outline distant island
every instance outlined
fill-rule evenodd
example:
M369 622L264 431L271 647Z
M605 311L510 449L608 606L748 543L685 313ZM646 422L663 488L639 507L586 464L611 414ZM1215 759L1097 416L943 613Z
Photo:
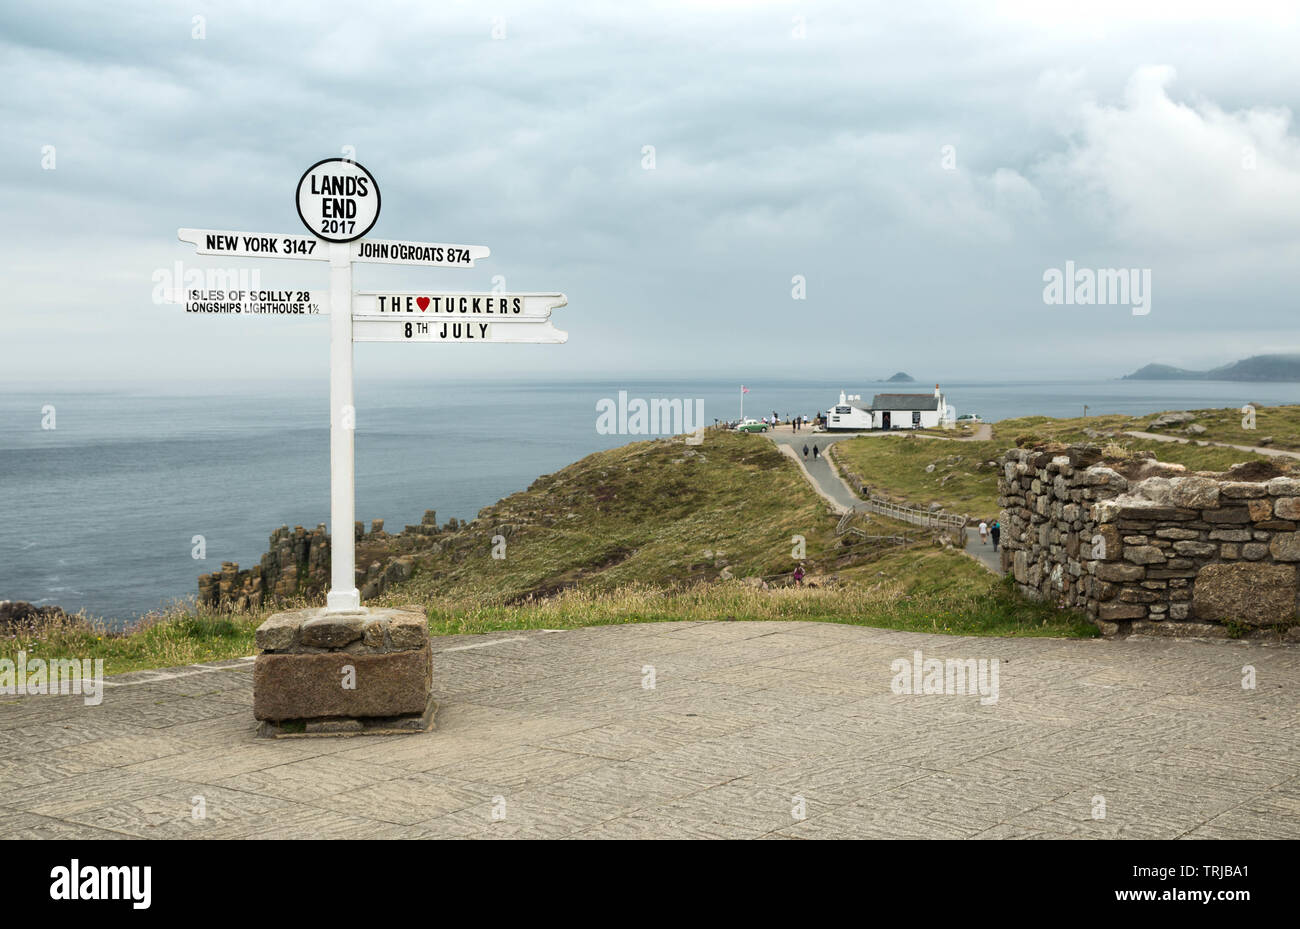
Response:
M911 383L915 381L911 376L904 372L899 371L885 381L887 383Z
M1276 382L1300 382L1300 355L1257 355L1226 365L1206 371L1195 371L1162 364L1150 364L1124 377L1133 380L1180 380L1185 379L1204 380Z

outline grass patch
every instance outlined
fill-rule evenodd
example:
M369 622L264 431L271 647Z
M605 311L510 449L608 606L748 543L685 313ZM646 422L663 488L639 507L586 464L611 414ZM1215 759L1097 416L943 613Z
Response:
M1088 443L1119 446L1127 453L1149 451L1161 461L1182 464L1190 470L1221 471L1241 462L1270 460L1284 469L1295 466L1288 460L1229 448L1145 439L1122 434L1127 431L1145 431L1155 416L1133 418L1121 414L1060 419L1037 416L1004 420L993 424L993 440L952 442L918 437L861 437L835 443L832 454L860 477L880 496L923 508L937 502L945 510L981 518L997 517L998 467L988 465L1028 436L1039 442ZM1240 429L1241 412L1229 410L1194 411L1201 422L1236 444L1250 444L1251 434ZM1280 407L1268 411L1271 425L1280 426L1300 417L1300 407ZM1264 409L1257 412L1257 423L1263 423ZM1212 436L1208 433L1194 438L1204 441ZM1229 431L1235 421L1236 433ZM1115 433L1110 437L1095 433Z
M835 520L796 467L763 437L710 430L703 446L685 446L680 439L640 442L592 455L483 510L467 528L437 537L436 550L417 552L414 576L393 593L401 602L430 601L440 597L520 600L580 585L590 590L609 590L633 584L672 585L717 579L725 568L736 576L767 576L794 571L793 536L804 537L807 559L814 567L836 556ZM492 558L494 536L505 537L505 559Z
M1186 411L1197 417L1191 422L1152 429L1152 424L1162 413L1134 417L1122 414L1057 419L1039 416L1023 417L1000 421L993 425L994 438L1010 443L1020 433L1037 433L1047 439L1065 442L1099 441L1086 435L1085 429L1103 432L1147 431L1195 441L1211 441L1243 446L1257 446L1261 438L1272 437L1271 447L1288 450L1300 450L1300 404L1269 407L1253 404L1255 411L1254 429L1243 428L1244 413L1237 407ZM1201 434L1190 434L1186 430L1189 425L1203 426L1206 431ZM1170 443L1156 443L1156 449L1169 447ZM1129 438L1117 435L1117 439Z
M29 658L104 658L106 674L117 674L144 669L179 666L248 656L254 653L254 632L270 611L254 613L215 613L195 610L192 606L176 604L163 610L149 614L124 630L109 630L102 621L82 614L43 620L9 632L0 638L0 657L15 658L18 651L25 651Z
M898 552L856 572L856 578L845 572L840 583L822 588L792 587L764 590L739 583L697 584L675 590L635 584L610 590L573 589L546 599L515 606L441 598L429 605L430 627L434 634L458 634L541 629L566 629L640 622L793 620L829 622L958 635L1092 637L1098 634L1096 627L1080 615L1022 599L1007 585L961 554L936 548Z
M921 507L937 503L946 511L978 517L994 517L997 513L997 482L1001 467L995 464L1009 444L998 441L968 441L954 442L908 436L897 438L891 436L854 438L836 443L832 448L836 459L858 475L879 495L898 502Z

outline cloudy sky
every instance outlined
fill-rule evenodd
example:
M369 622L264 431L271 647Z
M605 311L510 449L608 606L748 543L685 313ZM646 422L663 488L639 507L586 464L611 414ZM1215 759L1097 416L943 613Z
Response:
M493 256L471 271L361 266L357 288L489 290L499 275L509 290L566 292L554 322L571 334L567 346L357 346L358 375L693 375L862 377L902 369L953 377L1117 376L1150 361L1208 367L1261 351L1300 351L1300 8L1294 2L867 2L517 3L72 3L55 0L0 8L3 287L0 291L1 380L31 384L130 377L199 382L237 377L317 377L328 363L325 321L198 319L152 301L155 274L177 266L257 269L263 286L325 289L321 263L198 258L175 238L179 226L299 234L293 188L313 161L350 152L378 178L385 204L374 237L489 245ZM1128 306L1046 305L1043 274L1068 262L1089 269L1149 269L1151 312L1135 316Z

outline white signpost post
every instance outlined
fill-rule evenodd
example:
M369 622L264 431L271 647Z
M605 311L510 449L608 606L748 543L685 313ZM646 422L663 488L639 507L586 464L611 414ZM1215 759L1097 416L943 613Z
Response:
M400 664L404 656L419 650L413 643L422 637L424 665L428 664L428 636L422 615L382 610L390 642L374 655L336 652L351 668L369 658L390 668L388 696L375 705L358 696L322 704L321 687L302 685L303 663L294 668L279 659L319 657L321 648L339 648L359 638L366 616L355 581L355 506L353 352L354 342L442 342L563 343L568 335L551 325L550 311L567 304L564 294L383 291L353 294L352 265L356 261L468 269L491 254L487 246L363 239L377 221L382 203L378 183L361 164L337 157L315 163L302 176L296 189L296 211L311 235L257 233L201 229L179 229L179 240L195 245L197 255L329 261L329 294L307 290L259 292L237 296L185 292L186 312L330 315L331 582L324 611L275 614L258 631L259 654L255 668L255 713L259 719L280 723L310 720L367 720L365 731L415 731L392 721L419 717L431 725L432 703L426 710L392 696L392 675L409 675L414 692L419 669ZM200 309L201 304L229 304L225 309ZM430 681L424 681L420 701L427 701ZM369 726L376 717L387 721L376 730Z

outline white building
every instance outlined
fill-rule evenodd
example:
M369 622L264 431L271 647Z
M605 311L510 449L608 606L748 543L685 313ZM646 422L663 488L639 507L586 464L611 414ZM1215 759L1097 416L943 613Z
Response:
M846 430L938 428L947 425L947 404L940 387L936 384L933 394L877 394L869 407L861 405L860 396L849 396L841 391L839 403L827 413L827 430Z
M876 428L874 418L870 409L861 406L861 399L859 395L849 396L841 391L838 404L827 413L827 430L853 430L858 431Z

